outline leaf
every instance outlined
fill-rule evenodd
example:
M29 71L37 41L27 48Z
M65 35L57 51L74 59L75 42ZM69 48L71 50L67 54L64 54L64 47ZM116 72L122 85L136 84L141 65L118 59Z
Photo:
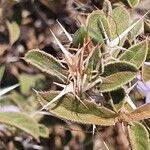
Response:
M84 41L84 39L86 35L86 31L85 27L81 27L74 33L73 38L73 45L76 47L80 46L78 45L82 46Z
M132 8L137 6L139 2L139 0L126 0L129 6Z
M45 72L51 75L58 77L60 80L65 81L67 80L67 77L68 73L67 72L59 61L51 55L39 50L35 49L31 50L26 54L24 59L28 62L40 69L40 70Z
M46 126L42 124L38 124L39 130L39 135L44 138L48 138L49 136L49 130Z
M125 92L123 88L121 88L114 91L111 91L110 94L113 101L112 100L112 105L114 109L114 110L118 112L120 109L121 111L121 107L122 108L125 101Z
M146 104L145 104L139 107L129 114L130 118L133 120L141 120L150 118L150 110L149 112L150 108L150 103Z
M136 66L138 68L141 66L146 59L146 58L148 51L148 46L146 41L143 41L131 47L121 55L120 60L123 61L129 62Z
M109 43L109 47L114 47L118 45L121 39L122 40L135 26L146 16L149 12L149 11L146 13L139 19L134 23L131 25L125 30L120 34L113 40Z
M39 131L37 123L33 121L30 117L22 113L14 112L0 112L0 122L2 123L16 127L33 136L34 138L38 139L39 135Z
M25 106L27 103L27 99L22 95L16 91L13 91L9 94L5 95L5 98L8 100L6 101L11 100L13 103L14 104L18 107L19 107L20 111L21 110L23 109L24 111Z
M10 22L12 23L8 22L7 21L8 32L9 30L9 35L10 45L13 45L18 39L20 35L20 30L18 24L15 22Z
M99 43L103 43L104 41L104 33L102 29L102 26L99 26L101 25L97 23L100 21L102 22L100 23L102 23L105 30L108 36L110 35L110 34L109 28L108 21L105 14L104 13L104 12L97 10L98 11L94 11L88 16L87 23L87 28L88 34L92 39L94 42Z
M30 93L31 88L34 88L36 85L36 89L37 89L39 84L37 84L41 82L45 79L44 76L42 74L32 75L27 74L23 73L19 76L20 83L21 93L25 95L29 95Z
M94 103L90 101L86 100L82 100L82 101L87 107L87 108L77 99L72 94L68 94L64 96L60 99L61 100L55 102L50 105L49 106L48 108L50 112L58 117L69 120L77 122L84 124L91 124L108 126L110 125L114 125L115 121L114 116L115 118L115 113L112 111L102 106L98 106ZM53 91L50 91L46 92L38 92L38 94L37 95L39 100L42 105L45 105L51 101L55 97L59 94L59 92Z
M145 82L150 81L150 62L145 62L142 67L142 78Z
M127 10L121 5L119 5L115 7L112 11L112 16L110 17L109 15L108 18L110 26L111 38L112 39L114 39L119 35L126 29L127 29L127 28L129 24L129 21L130 17L129 19L129 14Z
M128 129L130 142L131 146L133 150L148 150L149 148L149 136L148 132L144 126L143 124L142 126L142 124L138 122L131 123L134 124Z
M116 62L110 63L104 66L104 73L100 76L102 76L102 83L97 86L100 92L106 92L115 90L121 87L132 80L135 76L137 73L137 69L132 64L125 62L123 62L119 61L121 62Z
M0 65L0 83L4 74L5 68L5 66L4 65Z
M134 40L139 33L139 32L143 25L143 21L142 20L136 24L135 27L131 30L130 31L128 35L128 40L131 42ZM137 20L134 20L132 24L134 23L139 19L135 19Z

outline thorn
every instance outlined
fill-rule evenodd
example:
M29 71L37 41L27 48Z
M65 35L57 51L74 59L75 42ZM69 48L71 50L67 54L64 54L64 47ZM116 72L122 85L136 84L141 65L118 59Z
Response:
M71 58L72 54L67 51L58 39L55 35L51 29L50 30L50 31L52 35L56 41L59 47L62 51L64 54L66 58L67 59L69 60L67 61L71 61Z
M76 94L75 97L82 103L80 104L84 104L82 105L86 107L85 108L89 109L83 102Z
M61 24L58 20L56 20L57 22L60 26L66 35L70 42L74 41L73 40L71 36L70 35L66 30Z
M96 125L93 124L92 126L93 126L92 133L94 136L96 128Z

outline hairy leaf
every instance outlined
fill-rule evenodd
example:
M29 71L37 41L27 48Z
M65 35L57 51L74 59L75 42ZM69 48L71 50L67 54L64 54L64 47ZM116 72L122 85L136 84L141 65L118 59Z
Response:
M31 88L34 88L36 85L36 90L38 87L38 83L42 82L44 80L44 76L42 74L32 75L27 74L23 73L19 76L20 84L20 86L22 94L27 95L30 93Z
M102 106L99 107L99 106L92 102L87 100L82 100L82 102L88 107L86 107L77 99L72 94L68 94L64 96L58 101L55 101L55 102L48 106L49 111L53 114L59 117L69 120L85 124L106 125L105 126L113 125L115 123L114 116L115 118L115 113L112 111ZM38 92L37 97L38 95L39 100L42 105L46 105L49 102L60 93L58 92L50 91L48 92Z
M20 30L18 24L15 22L10 22L12 23L8 22L7 21L8 32L9 30L9 35L10 45L13 45L18 39L20 34Z
M97 86L100 92L106 92L114 90L121 87L125 84L129 82L134 78L137 73L137 69L131 64L126 62L112 62L114 63L110 63L104 66L104 73L102 75L102 83Z
M22 113L14 112L0 112L0 123L2 123L16 127L26 132L31 135L35 138L38 139L39 135L39 131L37 123L33 121L30 117Z
M139 32L143 25L143 20L141 20L141 21L137 23L133 29L129 32L128 36L128 40L131 42L134 40L139 33ZM137 19L132 22L134 23L138 20Z
M129 62L136 66L138 68L141 66L146 59L146 58L148 51L148 46L146 41L143 41L131 47L126 51L124 52L120 58L120 60Z
M113 9L111 18L110 16L108 16L110 27L111 35L111 39L113 39L117 37L119 35L128 27L129 23L129 14L127 10L123 6L119 5L120 6L117 6Z
M131 112L129 116L130 116L131 119L136 120L141 120L150 118L150 110L149 112L150 108L150 103L146 104L145 104L139 107L132 112Z
M34 49L32 50L31 50L26 54L24 59L28 62L35 66L41 70L49 74L57 77L63 81L65 81L67 78L67 73L64 69L64 68L61 63L57 62L59 61L51 55L39 50L35 49Z
M49 130L46 126L42 124L38 124L39 129L39 133L41 137L48 138L49 134Z
M142 124L138 122L134 122L133 124L132 122L131 128L130 126L128 130L129 134L129 137L131 146L133 150L148 150L149 148L149 137L148 132L144 126L143 124L142 126Z
M132 8L137 6L139 2L139 0L126 0L129 6Z
M113 40L109 43L110 48L111 47L114 47L118 45L121 39L122 40L135 26L149 13L149 11L146 13L139 19L134 23L132 24L125 30L120 34Z
M110 35L109 27L108 22L108 21L105 14L103 13L105 12L99 11L94 11L88 16L87 23L87 28L89 36L97 43L97 42L102 43L104 42L104 30L103 32L102 27L99 22L101 21L101 23L102 23L105 30L108 36Z

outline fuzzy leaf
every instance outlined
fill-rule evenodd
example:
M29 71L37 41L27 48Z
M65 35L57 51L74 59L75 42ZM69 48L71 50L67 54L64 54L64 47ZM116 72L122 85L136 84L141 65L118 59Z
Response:
M143 124L142 126L142 124L138 122L134 122L134 124L133 122L131 128L130 126L128 130L129 134L130 143L133 150L148 150L149 148L149 137L148 132L144 126Z
M10 22L12 23L8 22L7 21L8 32L9 30L9 35L10 45L13 45L18 39L20 34L20 30L18 24L15 22Z
M42 124L38 124L39 129L39 133L41 137L48 138L49 134L49 130L46 126Z
M27 74L23 73L19 76L20 84L20 86L22 94L27 95L30 93L31 88L34 88L36 85L36 90L38 87L38 83L42 82L44 80L44 76L42 74L32 75Z
M145 41L143 41L131 47L126 51L124 52L120 58L120 60L132 63L134 65L138 68L141 66L146 59L147 53L148 53L148 49L147 42Z
M26 54L24 59L28 62L35 66L41 70L49 74L57 77L63 81L65 81L67 78L67 71L64 70L64 68L61 63L57 62L59 61L51 55L39 50L35 49L34 49L32 50L31 50Z
M128 5L132 8L137 6L139 2L139 0L126 0Z
M146 16L149 12L149 11L146 13L139 19L134 23L131 25L120 34L113 40L109 43L110 48L111 47L114 47L118 45L121 39L122 40L135 26Z
M141 19L141 21L137 23L133 29L129 32L128 36L128 40L131 42L135 39L143 25L143 21ZM137 19L132 22L134 23L138 20Z
M94 11L88 16L87 23L87 28L89 36L93 39L93 41L97 43L97 42L102 43L104 42L104 32L102 30L102 26L100 26L99 21L101 21L108 36L110 35L109 27L107 19L105 14L103 13L105 12L99 11Z
M84 39L86 35L86 31L85 27L81 27L74 33L73 38L73 45L76 47L80 46L78 45L82 46L84 41Z
M111 39L113 39L117 37L119 35L128 27L129 23L129 14L127 10L123 6L119 5L120 6L115 7L112 12L112 17L108 16L110 27L111 35Z
M132 112L130 114L130 118L133 120L141 120L150 118L150 110L149 112L150 108L150 103L146 104L145 104L139 107Z
M115 115L116 114L112 111L102 106L98 106L94 103L90 101L86 100L82 100L82 102L89 108L87 108L77 99L72 94L68 94L64 96L58 101L56 101L50 105L49 106L48 108L50 112L51 113L59 117L69 120L85 124L106 125L105 126L113 125L115 122L115 118L114 120ZM38 92L38 94L37 95L39 100L42 105L46 105L48 103L55 97L60 93L58 92L50 91L48 92Z
M149 62L145 62L142 67L142 78L145 82L150 81L150 63Z
M102 83L97 86L100 92L106 92L114 90L121 87L125 84L129 82L134 78L137 73L137 69L131 64L126 62L112 62L114 63L110 63L104 66L104 73L102 75L103 79L102 77Z
M37 123L33 121L30 117L22 113L14 112L0 112L0 122L2 123L16 127L26 132L34 137L34 138L38 139L39 135L39 131Z

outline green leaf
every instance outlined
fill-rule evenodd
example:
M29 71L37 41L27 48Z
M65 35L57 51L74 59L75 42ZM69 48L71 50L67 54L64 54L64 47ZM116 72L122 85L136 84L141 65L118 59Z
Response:
M121 88L114 91L111 91L110 94L113 101L112 100L112 105L115 111L118 111L116 112L120 111L123 106L123 105L125 101L125 92L123 88Z
M137 73L137 69L132 64L125 62L112 62L114 63L110 63L104 66L104 73L100 76L102 76L102 83L97 86L100 92L105 92L112 91L121 87L132 80L135 76Z
M121 55L120 60L132 63L134 65L138 68L141 66L146 59L146 58L148 51L148 46L146 41L143 41L131 47Z
M48 108L50 112L58 117L69 120L85 124L106 125L104 126L114 125L115 121L115 116L116 116L114 112L102 106L99 107L99 106L92 102L84 99L84 100L81 101L87 106L87 108L77 99L72 94L68 94L64 96L58 101L55 101L55 102L48 106ZM49 102L60 93L55 91L50 91L48 92L38 92L37 95L40 102L43 106L47 104Z
M67 75L68 75L67 71L66 71L61 63L55 58L51 55L39 50L35 49L31 50L26 54L24 59L28 62L40 69L40 70L45 72L51 75L58 77L60 80L65 81L67 80Z
M5 70L5 66L4 65L0 65L0 83L1 81Z
M132 8L137 6L139 2L139 0L126 0L128 5Z
M39 129L37 123L32 120L32 118L31 118L25 114L16 112L0 112L0 122L2 123L16 127L31 135L35 138L38 139L39 135Z
M129 132L129 137L131 146L133 150L148 150L149 148L149 136L148 132L144 126L143 124L142 126L142 124L138 122L134 122L133 124L132 122L131 128L130 126L128 130Z
M88 35L91 37L94 42L99 43L103 43L104 41L104 33L102 29L102 27L99 23L99 21L101 21L108 36L110 35L109 27L107 19L105 14L104 13L104 12L97 10L99 11L94 11L88 16L87 23L87 27Z
M141 21L137 23L133 29L129 32L128 36L128 40L131 42L135 39L143 25L143 20L141 20ZM132 24L136 22L138 19L137 19L135 20L134 20Z
M145 62L142 67L142 78L145 82L150 81L150 62Z
M129 14L127 10L125 9L126 8L120 5L119 5L115 7L112 12L112 16L110 17L109 15L108 18L110 26L111 38L111 39L115 39L115 38L126 30L129 24L129 18L130 20L129 15Z
M9 33L9 37L10 45L13 45L18 39L20 35L20 30L18 24L15 22L10 22L12 23L8 22L7 21L7 25Z
M38 124L39 129L39 133L41 137L46 138L48 138L49 134L49 130L46 126L42 124Z
M84 41L84 39L86 35L87 32L86 31L85 27L81 27L74 33L73 38L73 45L76 47L80 46L78 45L82 46Z
M32 75L27 74L23 73L19 76L20 83L21 93L25 95L29 95L30 93L31 88L34 88L36 85L36 89L37 89L39 84L41 83L39 82L42 82L45 78L42 74Z

